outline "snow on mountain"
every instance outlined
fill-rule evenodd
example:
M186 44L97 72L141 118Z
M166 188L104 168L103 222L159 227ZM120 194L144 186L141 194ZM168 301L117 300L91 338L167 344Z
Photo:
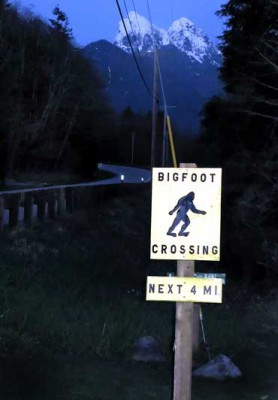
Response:
M130 11L127 18L124 19L125 25L129 35L131 41L134 48L140 51L153 51L155 46L160 47L169 44L169 40L168 36L167 31L156 26L151 24L145 17L141 16L134 11ZM125 51L131 53L130 47L122 21L119 21L118 29L114 44L121 48Z
M149 52L153 51L155 47L159 49L163 46L170 44L174 46L180 51L187 54L190 59L202 63L206 60L215 65L219 64L221 55L220 51L216 47L209 39L207 35L199 28L195 26L193 22L188 19L183 17L173 22L173 23L167 31L151 24L146 18L141 16L132 10L124 20L131 41L134 48L140 51ZM115 39L114 44L130 54L131 50L122 21L119 23L117 35Z
M186 53L189 57L194 59L199 62L202 63L204 59L212 49L213 45L210 41L205 33L194 25L193 22L184 17L180 19L175 21L174 21L168 31L169 38L171 44L175 45L179 50Z

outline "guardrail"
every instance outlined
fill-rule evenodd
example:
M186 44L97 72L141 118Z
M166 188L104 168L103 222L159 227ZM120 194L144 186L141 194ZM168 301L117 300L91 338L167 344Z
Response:
M52 219L83 208L88 205L96 204L104 200L107 195L113 191L117 190L116 187L123 187L123 184L130 184L135 185L150 182L150 171L144 169L103 164L98 164L99 169L105 170L115 174L110 178L93 182L73 184L61 185L14 189L0 191L0 231L2 231L7 227L14 228L21 224L30 224L36 220Z
M41 190L33 189L5 193L1 191L0 198L0 232L7 228L14 228L22 224L31 224L37 220L54 219L58 216L62 216L75 210L82 209L87 204L92 204L103 200L108 189L104 186L90 187L86 186L79 186L75 187L62 187L54 189L50 187L49 189L41 188Z

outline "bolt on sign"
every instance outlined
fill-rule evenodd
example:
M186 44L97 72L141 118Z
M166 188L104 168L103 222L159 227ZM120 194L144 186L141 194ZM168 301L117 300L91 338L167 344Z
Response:
M185 302L191 302L222 303L222 279L218 278L212 278L178 277L164 277L150 276L147 277L146 300L149 301L162 301Z
M152 183L152 209L151 232L151 244L150 255L151 259L198 260L220 261L220 232L221 210L221 186L222 168L153 168Z

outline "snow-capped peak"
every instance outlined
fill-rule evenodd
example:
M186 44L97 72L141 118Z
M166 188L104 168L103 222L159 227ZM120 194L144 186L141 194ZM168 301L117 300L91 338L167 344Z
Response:
M215 64L219 64L220 53L216 47L209 39L207 35L191 21L184 17L174 21L168 30L162 29L152 24L144 17L132 10L124 20L125 24L127 30L134 49L141 51L148 52L153 51L155 47L159 49L163 46L171 44L184 53L194 61L201 63L206 59ZM117 33L114 44L121 48L127 52L131 52L129 42L122 22L120 20Z
M186 53L190 57L201 63L206 56L211 47L214 47L210 41L205 33L199 28L194 25L193 22L183 17L173 22L171 26L168 30L169 39L172 44L176 46L179 50Z
M134 48L140 51L153 51L154 48L169 44L169 40L168 36L167 31L156 26L151 24L145 17L141 16L134 11L130 11L127 18L124 18L124 22L131 41ZM123 22L119 21L118 29L114 44L126 51L130 53L130 46L127 37Z
M141 34L142 32L147 33L151 33L152 31L151 24L145 17L141 16L134 11L130 11L128 15L128 18L125 19L125 23L128 31L131 33L137 33Z
M173 22L172 27L175 27L177 29L186 28L188 29L194 26L194 23L192 21L185 17L181 17L181 18Z

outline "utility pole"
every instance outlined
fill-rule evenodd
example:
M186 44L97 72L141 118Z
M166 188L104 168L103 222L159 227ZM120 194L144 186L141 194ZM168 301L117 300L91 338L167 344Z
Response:
M167 111L166 106L164 110L163 128L163 140L162 157L162 167L165 167L166 162L166 158L167 148L166 150L167 144Z
M152 118L152 126L151 147L151 167L152 169L155 165L156 151L156 137L157 117L157 86L158 88L157 81L158 66L157 62L158 62L157 58L158 58L157 54L157 50L155 48L154 53L154 64L153 85L153 97Z

